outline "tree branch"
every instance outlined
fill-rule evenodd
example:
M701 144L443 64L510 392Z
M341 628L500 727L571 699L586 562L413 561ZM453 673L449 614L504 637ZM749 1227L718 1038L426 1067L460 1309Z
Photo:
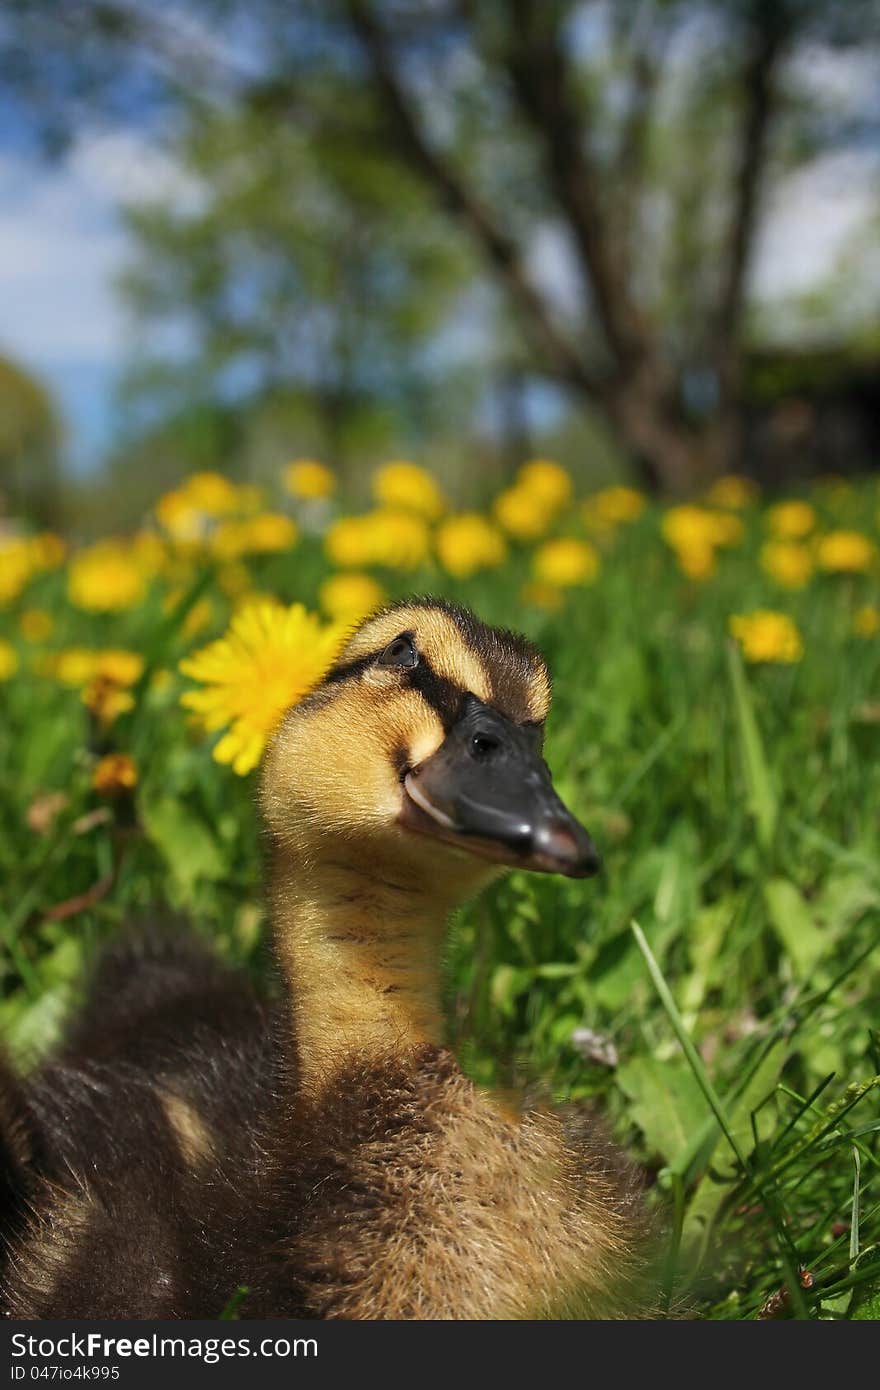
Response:
M468 229L517 304L536 344L555 376L600 395L603 389L601 379L593 375L581 353L554 320L543 298L528 277L517 245L497 223L491 211L471 190L447 159L429 142L397 70L386 34L368 0L345 0L349 18L370 59L375 82L382 99L393 138L406 162L437 192L451 213Z
M585 144L581 123L570 97L570 72L554 10L545 0L510 0L514 35L506 63L520 107L542 143L550 184L569 222L593 296L597 314L612 353L622 367L643 356L647 348L647 332L641 316L631 298L622 248L613 246L598 194L600 178Z

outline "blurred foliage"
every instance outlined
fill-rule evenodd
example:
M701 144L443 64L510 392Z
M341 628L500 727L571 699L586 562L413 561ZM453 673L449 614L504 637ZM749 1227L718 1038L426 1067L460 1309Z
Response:
M429 213L423 191L380 150L340 141L317 112L308 126L290 126L259 110L190 110L175 152L193 186L188 198L130 211L128 221L139 255L122 288L143 322L181 319L196 334L195 351L184 360L148 363L128 375L128 391L178 408L190 401L242 394L248 401L246 416L261 419L265 459L275 459L284 433L344 464L356 450L381 451L390 444L393 426L422 441L438 430L464 426L473 410L478 381L448 380L445 389L417 349L441 327L451 297L461 291L469 266L463 251ZM298 96L313 108L338 105L341 94L318 73Z
M834 80L813 82L811 64L838 53L863 64L880 42L877 0L552 0L489 0L478 5L407 0L195 0L169 9L129 0L13 0L0 20L0 77L54 150L104 118L148 132L170 155L171 178L127 215L136 251L123 289L146 329L127 385L146 449L159 429L165 453L176 442L184 468L198 466L190 424L211 410L234 410L256 468L275 453L278 432L295 432L298 448L344 461L456 442L496 412L510 455L528 446L529 417L593 415L652 482L681 491L734 464L742 443L743 355L776 327L748 292L765 200L783 177L834 151L862 149L876 134L875 104L850 100ZM873 306L847 288L864 274L864 255L795 313L792 328L834 342L860 332Z
M25 515L46 526L57 526L60 521L59 450L61 429L54 405L45 387L32 375L8 358L0 357L0 513Z

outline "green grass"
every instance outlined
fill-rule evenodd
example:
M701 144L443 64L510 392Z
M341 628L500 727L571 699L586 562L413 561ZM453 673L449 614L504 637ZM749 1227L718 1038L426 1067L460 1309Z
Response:
M573 593L557 614L524 607L519 596L529 557L517 553L503 569L463 583L432 572L384 578L395 593L439 591L472 605L485 619L526 629L547 652L556 685L546 753L561 794L583 818L605 854L606 871L588 884L514 873L461 915L449 941L449 1032L468 1070L482 1082L540 1079L556 1097L593 1098L647 1172L668 1231L663 1296L677 1315L739 1320L764 1315L833 1318L880 1316L880 641L854 636L851 616L859 604L878 601L877 577L818 576L801 592L778 591L756 563L763 522L755 510L744 546L720 555L718 575L702 586L684 581L659 537L657 513L651 511L618 534L596 585ZM136 756L142 777L133 807L108 813L89 785L95 741L77 694L21 674L0 688L0 944L0 1030L22 1065L39 1055L55 1037L88 953L135 910L167 905L196 917L229 957L259 970L263 912L252 784L215 765L178 710L181 682L143 690L136 710L113 728L113 740ZM89 619L66 608L58 574L38 579L18 607L42 605L56 613L65 643L138 647L169 669L190 646L162 615L160 594L118 619ZM727 616L761 606L790 612L804 636L804 659L793 666L745 667L726 635ZM304 541L293 553L253 564L258 587L312 604L324 569L317 541ZM825 522L876 532L878 488L869 483L837 499ZM69 800L45 834L28 828L27 808L50 791L62 791ZM587 1027L605 1043L605 1062L583 1055L572 1035ZM16 609L0 613L0 634L19 644ZM195 645L223 629L228 609L215 597L216 623Z

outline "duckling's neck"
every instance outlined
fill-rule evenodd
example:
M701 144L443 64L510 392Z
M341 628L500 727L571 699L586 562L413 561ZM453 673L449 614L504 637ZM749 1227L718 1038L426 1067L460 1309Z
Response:
M307 864L278 852L273 868L273 898L276 950L291 1001L300 1081L310 1087L319 1086L356 1055L387 1053L389 1049L408 1049L422 1043L442 1044L444 1029L441 1001L441 949L447 919L456 902L446 900L439 888L388 876L380 868L342 863Z

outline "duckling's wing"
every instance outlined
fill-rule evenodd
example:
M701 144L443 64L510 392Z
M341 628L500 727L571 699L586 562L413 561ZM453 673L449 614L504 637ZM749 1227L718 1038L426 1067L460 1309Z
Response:
M23 1227L10 1243L5 1269L0 1269L0 1308L17 1316L96 1316L163 1317L219 1314L240 1281L236 1260L227 1252L235 1231L247 1221L246 1193L252 1189L261 1131L277 1067L271 1011L259 998L246 975L224 966L197 937L179 928L155 925L123 935L100 959L82 1005L59 1052L26 1082L26 1104L42 1140L42 1158Z

